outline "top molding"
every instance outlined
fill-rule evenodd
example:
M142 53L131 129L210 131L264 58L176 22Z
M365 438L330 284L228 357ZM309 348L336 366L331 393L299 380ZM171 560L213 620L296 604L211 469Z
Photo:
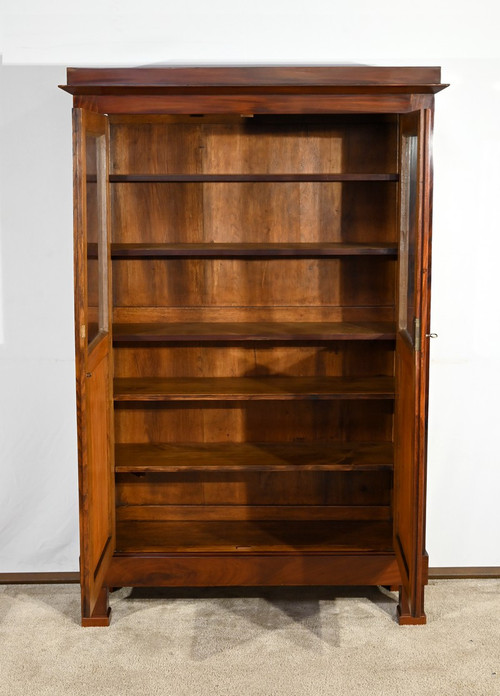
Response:
M441 83L441 69L437 67L384 67L362 66L282 67L275 66L247 67L157 67L135 68L67 68L67 85L61 85L62 89L74 95L174 94L194 92L212 94L228 92L295 93L354 94L378 93L427 94L439 92L448 85Z

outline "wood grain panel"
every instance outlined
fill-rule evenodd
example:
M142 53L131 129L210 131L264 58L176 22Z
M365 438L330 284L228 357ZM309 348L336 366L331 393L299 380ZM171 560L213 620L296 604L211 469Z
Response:
M139 239L152 242L185 242L204 241L203 222L203 184L143 184L137 185L115 184L111 187L112 217L112 241L122 243L135 242Z
M115 433L117 442L127 443L142 442L272 442L282 441L286 442L323 440L346 441L385 441L393 439L393 402L388 400L339 401L291 401L207 402L201 404L185 402L159 403L155 409L152 403L143 404L144 408L137 403L131 408L122 404L115 411Z
M394 322L395 315L394 306L343 307L339 306L307 307L294 306L288 307L122 307L114 307L114 320L115 324L187 322L202 322L206 323L219 322L341 322Z
M391 507L384 505L355 505L351 506L343 505L305 505L301 506L287 505L268 505L262 506L232 505L124 505L117 508L117 520L122 521L134 520L151 521L184 521L195 520L199 521L222 520L265 520L272 521L303 520L307 521L320 520L391 521Z
M192 260L128 259L113 265L114 302L116 306L242 306L339 305L343 306L394 305L395 261L381 256L376 258L356 257L345 257L341 259L273 260L242 260L236 259Z
M148 90L155 86L191 88L203 94L203 87L229 87L233 89L240 87L270 87L274 89L280 86L305 89L310 88L339 86L343 89L356 87L361 94L371 86L383 91L389 86L399 85L407 87L409 91L417 90L417 86L446 86L439 84L441 79L441 67L431 67L369 66L363 65L339 65L335 66L261 66L229 67L225 66L191 67L164 67L158 66L138 68L67 68L67 85L82 87L89 87L94 90L100 86L121 86L129 89L135 86L141 86Z
M394 554L371 553L363 554L308 555L306 560L302 555L285 555L277 553L265 555L236 553L232 555L216 556L188 554L177 555L143 554L114 556L106 581L112 586L182 586L189 587L230 586L295 586L308 585L312 586L343 585L399 585L401 581L399 570Z
M108 356L107 355L93 368L93 372L86 383L88 443L87 447L88 459L88 504L92 511L91 517L88 528L90 549L90 559L91 567L96 569L108 541L113 536L110 502L112 495L111 489L112 483L109 450L110 415L109 408L109 373Z
M129 377L229 377L279 375L286 376L392 376L394 372L394 343L390 341L338 341L321 345L299 344L288 342L285 346L281 344L260 342L235 345L206 344L202 346L190 344L157 345L150 347L120 345L114 352L114 365L116 378Z
M397 171L396 122L395 117L351 117L330 115L305 117L257 116L251 119L236 116L208 117L198 116L142 118L114 119L111 130L112 154L112 175L185 174L193 173L226 174L303 173L364 172L377 174Z
M313 444L306 443L179 443L117 444L115 452L115 471L119 473L137 472L164 473L187 470L197 470L204 471L211 469L224 471L235 470L334 470L338 471L385 470L393 470L393 452L392 443L327 443L317 442Z
M319 90L314 90L308 94L295 93L289 94L275 90L262 94L245 93L235 94L233 89L221 94L201 94L194 92L186 94L182 89L180 94L141 94L141 89L135 95L133 88L126 88L126 94L95 95L97 88L92 88L89 96L76 96L74 100L75 107L79 107L105 114L190 114L271 114L275 113L291 115L302 114L330 114L334 112L345 114L371 114L406 113L420 107L423 98L413 95L408 93L408 88L395 87L382 89L379 87L367 88L365 94L342 86L334 89L332 94L324 94ZM423 93L439 91L443 86L423 87L418 91Z
M171 258L285 258L292 257L303 258L357 256L382 256L397 257L397 247L392 243L299 243L295 244L287 243L240 243L199 243L195 244L183 243L169 244L140 243L113 244L111 250L112 259Z
M315 552L392 552L392 524L385 522L296 521L278 522L255 521L189 522L120 521L117 525L117 552L133 553L138 551L171 553L193 552L204 553Z
M121 401L127 402L142 401L151 402L160 401L217 401L282 400L381 399L394 399L394 379L387 377L358 378L354 377L283 377L273 376L261 378L247 376L239 378L226 377L218 378L118 378L114 380L114 402Z
M166 473L116 474L117 505L182 505L219 506L234 505L259 506L272 505L295 506L310 505L387 506L391 504L392 474L390 470L341 472L335 471L219 471L193 471Z
M356 341L393 340L395 336L395 325L391 323L375 322L338 322L290 322L286 323L270 322L248 323L244 322L190 323L117 324L114 325L114 345L126 344L188 342L200 343L227 342L257 342L336 341Z
M196 118L185 117L182 121L178 119L173 122L138 122L131 118L129 122L112 123L110 128L111 148L110 175L133 174L190 173L203 171L202 164L203 150L202 131Z
M142 183L138 184L116 183L112 185L113 243L133 243L139 239L151 243L278 243L284 239L291 243L348 242L394 242L396 238L395 214L396 206L396 185L391 182L304 183Z

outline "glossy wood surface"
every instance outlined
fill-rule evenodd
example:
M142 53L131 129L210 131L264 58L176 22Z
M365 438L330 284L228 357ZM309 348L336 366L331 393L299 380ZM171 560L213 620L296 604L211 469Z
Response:
M395 326L390 323L366 322L362 323L342 322L335 323L305 322L272 323L268 322L253 323L249 322L234 323L216 322L205 323L199 322L189 323L122 324L114 324L114 343L167 342L178 341L182 342L245 341L327 341L360 340L390 340L395 338Z
M111 245L111 255L113 259L141 258L188 258L193 257L202 258L281 257L285 258L292 257L310 258L321 257L356 256L397 256L397 247L389 243L299 243L295 244L289 243L196 243L158 244L143 242L145 243L116 243Z
M320 553L310 554L305 558L301 555L280 554L275 552L267 555L237 553L220 555L172 554L124 554L114 557L107 576L109 586L170 586L177 587L244 586L361 585L398 585L400 581L398 564L393 554L373 553L324 555Z
M233 93L237 87L250 88L271 87L274 91L280 87L314 88L323 87L330 89L341 86L343 90L354 89L360 93L366 93L371 88L384 92L390 87L400 86L410 92L418 92L420 87L444 88L440 83L441 73L440 67L388 67L332 65L334 66L301 66L197 67L176 68L160 67L138 68L67 68L67 91L78 94L78 88L94 94L99 93L97 87L123 87L129 90L144 87L149 93L154 86L196 88L196 93L201 94L203 87L230 87Z
M227 400L240 401L259 400L360 399L394 399L394 379L385 377L375 378L357 378L331 377L327 378L289 377L281 377L255 378L251 377L233 378L153 378L117 378L114 383L114 401L196 401L205 400L212 401Z
M344 522L323 520L306 522L231 521L178 522L121 521L117 523L117 553L149 552L172 553L192 552L203 553L252 553L270 552L307 553L314 552L341 553L352 552L380 553L392 551L392 524L385 522Z
M296 443L179 443L117 444L115 452L115 470L120 473L135 472L167 472L187 470L238 470L247 469L267 471L271 470L326 469L347 471L356 470L393 470L393 443Z
M421 374L422 340L422 279L425 260L423 256L423 217L429 204L429 198L424 189L428 184L428 142L425 136L425 112L416 112L401 118L400 135L401 171L408 179L407 165L404 161L403 139L407 137L415 139L416 146L415 177L415 208L409 212L413 219L406 222L405 199L402 195L400 224L402 228L399 261L399 300L400 310L396 355L396 386L398 395L395 412L395 522L394 527L395 549L402 567L402 581L398 611L400 624L421 624L426 622L423 606L423 579L422 559L424 551L424 512L423 507L425 483L423 472L422 436L419 432L420 406L419 399ZM409 261L403 266L405 252ZM409 232L403 232L404 226ZM410 318L413 325L408 325ZM420 322L419 329L415 322Z
M110 175L109 179L111 183L148 183L175 182L179 183L194 182L230 182L234 183L245 182L331 182L354 181L397 181L399 176L395 173L383 174L365 174L361 173L289 174L282 173L276 174L224 174L182 174Z
M188 504L150 505L141 505L122 505L117 507L117 520L122 521L131 520L154 521L166 521L211 520L215 521L228 520L255 520L280 521L297 520L312 521L316 520L391 521L391 510L390 505L262 505L264 506L239 504L227 505L192 505Z
M75 315L77 411L79 466L80 528L80 562L82 605L82 625L107 625L109 618L107 607L107 591L103 583L114 550L115 528L115 512L113 479L114 463L114 445L112 423L112 352L108 321L111 311L111 280L108 272L109 258L109 218L106 212L108 159L108 133L106 117L76 110L73 114L73 140L75 188L74 225L75 246ZM93 197L88 195L87 173L89 166L95 174L99 165L99 180L104 182L103 199L99 212L90 203ZM93 268L89 264L87 246L89 229L97 233L88 240L95 243L99 236L103 240L102 256ZM105 140L102 158L98 162L88 157L87 148L93 139ZM97 328L94 336L90 334L89 325L95 320ZM99 303L100 310L94 311Z
M109 114L109 202L113 266L113 387L116 466L115 482L118 546L110 565L99 558L92 609L83 610L89 625L107 624L107 585L276 585L373 583L400 587L399 623L422 623L424 581L425 463L428 345L414 351L398 329L404 298L409 296L423 333L428 332L431 174L429 147L432 127L433 93L443 89L439 68L376 68L361 66L316 67L69 69L67 90L74 94L74 105ZM419 118L419 204L417 290L411 298L400 279L404 246L400 217L405 184L401 138L412 129ZM82 200L82 186L96 186L97 175L91 172L76 184L77 202ZM89 245L85 261L95 270L100 255ZM104 347L97 345L93 365L98 366ZM95 529L99 529L100 512L94 511ZM101 447L96 424L94 449ZM105 485L94 498L107 498Z
M288 115L307 114L385 114L407 113L421 107L423 103L430 106L435 89L423 87L420 92L411 94L404 88L383 89L375 87L362 93L338 86L325 95L321 90L298 89L274 90L259 90L258 94L251 90L238 92L234 91L219 90L214 94L200 94L193 91L170 89L166 94L164 88L159 88L160 94L143 94L141 89L128 89L122 94L122 88L109 88L109 93L102 95L94 94L74 96L74 107L89 109L101 113L112 115L191 114L200 115L211 114L266 115L279 113Z

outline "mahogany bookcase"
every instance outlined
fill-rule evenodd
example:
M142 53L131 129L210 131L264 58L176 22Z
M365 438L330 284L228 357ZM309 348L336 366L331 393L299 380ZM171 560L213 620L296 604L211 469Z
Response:
M399 623L425 623L424 596L428 563L424 544L432 171L430 146L435 92L442 90L439 67L308 67L68 69L66 91L73 95L76 359L80 502L82 625L109 625L108 588L119 586L178 586L383 585L399 588Z

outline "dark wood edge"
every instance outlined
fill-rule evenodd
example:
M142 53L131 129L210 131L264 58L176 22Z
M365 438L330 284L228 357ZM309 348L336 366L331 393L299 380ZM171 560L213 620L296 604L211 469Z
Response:
M74 96L133 96L138 97L146 95L157 96L192 96L196 95L213 96L288 95L345 95L358 96L362 94L367 95L435 94L450 85L444 84L406 85L371 85L291 86L256 87L228 86L187 86L181 87L152 85L138 86L140 85L120 86L97 83L82 85L58 85L62 90Z
M399 626L410 625L410 626L417 625L425 625L427 622L426 615L424 614L418 617L414 617L409 614L404 614L399 604L398 603L397 610L397 617Z
M369 66L365 65L297 66L220 66L190 66L152 67L129 68L122 67L110 68L67 68L67 85L79 85L134 86L213 87L280 86L311 87L349 85L356 86L399 85L403 86L432 85L441 84L441 68L434 66Z
M300 244L285 246L266 244L260 245L226 244L216 243L210 244L194 243L190 245L160 244L137 244L115 243L111 245L111 258L115 260L130 259L192 258L201 259L237 258L248 259L265 259L269 258L286 259L328 258L370 256L389 258L397 257L398 251L396 245L375 243L366 245L341 243L337 246L333 244L317 245Z
M0 584L75 584L80 582L80 576L78 572L42 572L40 573L26 572L20 573L0 573ZM441 567L429 568L429 579L433 580L442 579L477 579L500 578L500 566L494 566L492 567Z
M108 608L105 614L97 616L87 617L82 617L81 622L81 627L106 627L110 625L112 609Z
M80 572L17 572L15 573L0 573L0 584L59 584L80 583Z
M427 100L432 99L431 94L416 94L412 92L401 94L369 93L365 90L355 94L337 94L283 93L266 93L254 94L234 91L230 94L204 94L194 91L188 94L165 94L155 95L150 93L143 95L132 94L118 95L77 95L73 98L74 106L110 115L131 114L140 115L167 114L220 115L281 114L297 115L308 114L384 114L409 112L418 108Z
M239 183L294 182L298 183L313 182L399 182L399 173L334 173L312 174L289 174L285 173L275 174L205 174L193 173L191 174L121 174L109 176L109 183L199 183L206 182L221 183L228 182Z
M396 558L391 553L369 554L302 555L278 554L253 554L246 556L237 555L194 554L160 554L114 555L106 580L109 586L182 586L189 587L212 586L222 587L237 586L274 586L329 585L334 586L357 585L400 585L400 576Z

